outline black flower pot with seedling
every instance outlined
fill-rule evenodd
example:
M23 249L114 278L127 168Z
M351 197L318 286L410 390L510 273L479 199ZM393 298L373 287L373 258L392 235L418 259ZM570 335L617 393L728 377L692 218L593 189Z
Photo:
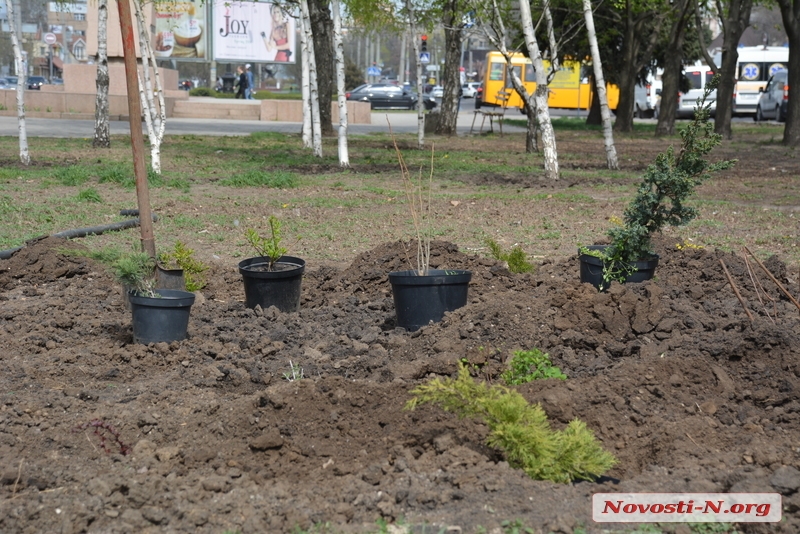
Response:
M127 290L126 295L132 314L133 339L135 343L147 344L152 343L179 341L186 338L191 307L196 299L192 292L174 289L157 289L156 267L154 259L144 253L134 253L115 260L113 266L116 276Z
M305 268L305 261L300 258L285 255L287 249L280 246L281 238L281 224L275 216L269 216L270 236L262 237L253 229L246 230L245 235L248 242L259 254L259 256L246 259L237 264L243 279L245 295L245 304L249 309L259 306L263 309L273 306L286 313L295 312L299 309L302 289L302 279Z
M655 162L648 167L633 199L625 211L622 224L609 230L610 244L579 247L580 274L581 281L590 283L602 291L608 288L613 281L621 283L641 282L653 278L659 257L652 251L651 236L665 227L686 225L697 216L697 209L686 204L696 187L702 183L714 172L731 168L737 160L725 160L714 163L707 162L706 156L721 142L721 136L713 132L713 125L708 122L710 111L705 103L711 91L715 90L720 78L716 75L706 86L703 97L695 111L695 118L682 133L682 145L677 155L672 147L657 156Z
M397 318L397 325L410 331L415 331L423 326L441 321L445 313L453 311L466 305L468 296L468 289L472 274L469 270L451 270L429 269L423 274L416 270L390 272L389 276Z

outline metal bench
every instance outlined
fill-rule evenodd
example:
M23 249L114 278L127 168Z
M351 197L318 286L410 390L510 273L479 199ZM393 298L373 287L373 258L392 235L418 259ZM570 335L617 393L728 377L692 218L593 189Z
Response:
M502 123L508 104L511 94L511 89L507 89L498 92L495 99L499 102L498 106L485 109L478 109L474 110L474 114L470 132L472 135L474 128L475 122L478 116L482 116L482 120L479 133L481 133L487 117L490 121L490 132L493 132L493 123L495 119L497 119L501 136L503 135L502 128Z

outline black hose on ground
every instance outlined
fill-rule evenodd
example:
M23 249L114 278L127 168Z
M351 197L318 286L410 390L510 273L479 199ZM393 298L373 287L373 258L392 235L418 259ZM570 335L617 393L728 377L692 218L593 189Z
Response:
M90 235L100 235L109 231L118 231L139 226L139 218L136 218L109 224L97 226L73 229L52 234L52 237L59 237L69 239L83 237ZM15 252L21 250L25 246L0 251L0 260L11 258ZM138 210L121 210L120 215L127 216L138 215ZM30 240L27 243L32 243L51 236L41 236ZM158 219L158 215L152 213L152 218L155 223Z

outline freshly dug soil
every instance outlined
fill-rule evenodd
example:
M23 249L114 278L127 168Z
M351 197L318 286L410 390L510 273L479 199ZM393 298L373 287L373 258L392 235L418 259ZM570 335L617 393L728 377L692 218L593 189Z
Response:
M357 256L347 268L308 265L300 312L290 314L244 307L242 281L235 267L209 272L209 284L192 309L187 341L147 346L132 344L131 319L120 289L101 266L88 259L64 255L64 248L81 246L50 237L24 249L0 264L0 532L286 532L328 521L337 532L375 531L377 518L413 526L413 531L498 532L501 521L518 519L538 532L600 532L624 525L598 525L591 521L591 495L598 492L782 492L785 518L780 524L741 524L739 531L800 533L800 375L798 310L751 260L752 278L742 257L716 251L676 249L673 242L656 243L661 259L654 281L625 286L615 285L605 294L579 282L576 257L544 263L532 274L515 275L498 262L464 254L452 243L434 242L431 267L473 270L468 305L411 334L396 328L388 272L408 268L415 251L407 242L386 243ZM556 429L580 417L620 462L600 481L563 485L531 480L485 444L486 426L430 406L403 411L410 389L434 376L453 376L464 358L479 378L497 383L513 350L535 348L546 351L570 379L537 381L517 388L529 401L541 403ZM765 266L795 295L799 280L775 257ZM750 320L723 273L723 260L754 319ZM665 525L666 532L688 532L682 524ZM764 286L756 294L753 278Z

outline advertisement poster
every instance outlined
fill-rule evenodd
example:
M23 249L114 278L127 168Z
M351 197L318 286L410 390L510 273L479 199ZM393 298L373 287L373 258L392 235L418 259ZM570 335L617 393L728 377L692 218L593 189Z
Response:
M207 59L208 55L206 48L208 41L207 30L206 11L203 0L177 0L158 2L154 3L155 17L154 52L158 59Z
M213 0L213 36L214 60L221 61L283 63L295 63L297 55L296 20L283 9L280 4L264 2L251 2L232 0Z

